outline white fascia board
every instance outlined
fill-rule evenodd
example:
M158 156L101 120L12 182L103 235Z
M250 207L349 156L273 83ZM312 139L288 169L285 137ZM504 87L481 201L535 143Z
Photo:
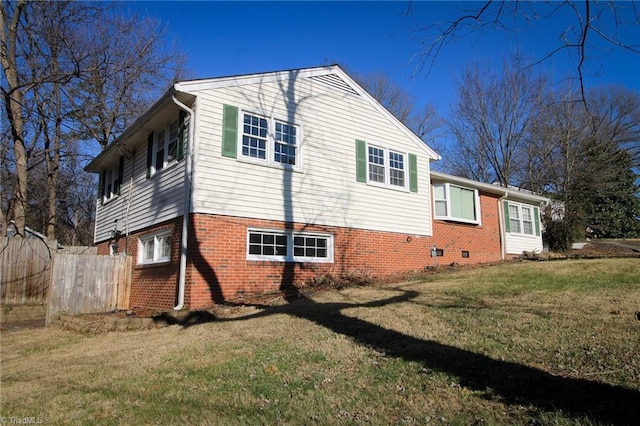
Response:
M335 66L324 66L322 67L306 68L276 71L272 72L248 74L207 79L183 81L175 84L176 90L185 92L205 90L246 85L266 83L281 81L288 79L295 72L298 76L307 77L331 73Z
M549 204L549 198L528 192L521 191L513 188L507 188L477 181L449 174L432 170L430 174L432 183L438 183L440 182L451 183L503 196L507 199L514 199L533 204Z
M334 65L332 71L338 73L356 92L369 101L369 102L375 109L389 120L402 132L410 139L419 146L422 151L432 160L440 160L441 156L430 147L403 123L387 110L383 105L356 82L345 72L337 65Z

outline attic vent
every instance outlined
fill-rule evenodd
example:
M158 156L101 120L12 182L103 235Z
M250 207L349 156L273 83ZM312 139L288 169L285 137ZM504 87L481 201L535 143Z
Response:
M338 90L348 93L358 95L358 93L346 82L342 78L336 74L328 74L324 75L318 75L310 77L310 79L314 80Z

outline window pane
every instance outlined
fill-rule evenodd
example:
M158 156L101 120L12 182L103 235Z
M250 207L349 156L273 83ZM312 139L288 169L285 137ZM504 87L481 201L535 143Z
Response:
M384 154L384 150L374 147L369 146L368 149L369 173L369 181L384 183L385 181Z
M477 220L475 208L475 191L462 188L460 190L460 202L461 204L460 209L461 213L460 218L468 220Z
M519 219L515 218L517 219L510 218L510 232L513 233L520 233L521 231L520 227L520 223Z
M242 155L260 159L266 159L267 120L263 118L247 114L244 114L243 126L242 149Z
M449 186L450 204L450 213L451 217L456 218L463 218L462 209L462 203L461 196L462 198L461 188L453 186Z
M169 135L168 152L168 161L170 162L177 158L177 150L179 134L179 121L177 120L170 125Z
M390 184L397 186L404 187L405 185L404 174L405 176L404 167L404 155L399 153L391 152L389 154L390 180Z
M371 181L384 183L384 168L385 167L372 164L369 164L369 180Z
M509 217L512 219L518 219L520 218L519 209L517 205L509 204Z
M523 233L530 235L533 235L533 223L529 221L524 221L523 219Z
M154 239L149 239L144 242L144 260L147 261L153 261L154 255Z
M404 187L405 186L404 175L404 171L398 170L390 169L390 184L392 185Z
M438 185L434 185L434 199L437 200L446 200L446 196L445 185L441 184L436 184Z
M170 258L171 254L171 237L169 236L165 236L161 238L162 244L162 252L161 257L166 259Z
M435 204L435 213L437 217L446 217L447 215L447 208L446 201L436 201Z
M278 256L286 256L287 252L287 236L270 233L251 232L249 235L249 255Z

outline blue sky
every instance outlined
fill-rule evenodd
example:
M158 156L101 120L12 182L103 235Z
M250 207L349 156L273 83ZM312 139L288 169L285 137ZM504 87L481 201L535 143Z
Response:
M554 20L528 23L521 19L513 23L517 31L495 32L463 38L444 47L429 72L425 69L420 70L424 57L421 53L426 35L417 27L455 19L462 11L480 7L482 2L429 1L353 2L314 2L310 1L262 2L214 2L206 1L184 2L161 1L149 2L138 1L125 4L130 10L157 18L165 25L188 56L193 78L204 78L306 67L338 63L348 71L363 74L382 72L416 97L418 106L433 104L441 115L446 116L449 106L455 98L455 77L465 65L475 61L491 67L500 68L504 59L517 50L524 56L537 60L559 45L560 33L574 21L568 16L557 16ZM615 49L604 58L601 50L588 64L587 85L621 84L640 92L640 55ZM549 74L557 84L574 75L576 63L564 52L540 65L540 70ZM638 26L615 29L623 32L623 37L636 45L640 44L640 30Z

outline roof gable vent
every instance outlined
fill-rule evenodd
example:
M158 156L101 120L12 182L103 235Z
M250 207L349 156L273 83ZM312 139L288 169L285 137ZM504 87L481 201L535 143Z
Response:
M360 95L351 86L338 75L334 73L331 74L317 75L309 77L310 79L340 91L351 94Z

